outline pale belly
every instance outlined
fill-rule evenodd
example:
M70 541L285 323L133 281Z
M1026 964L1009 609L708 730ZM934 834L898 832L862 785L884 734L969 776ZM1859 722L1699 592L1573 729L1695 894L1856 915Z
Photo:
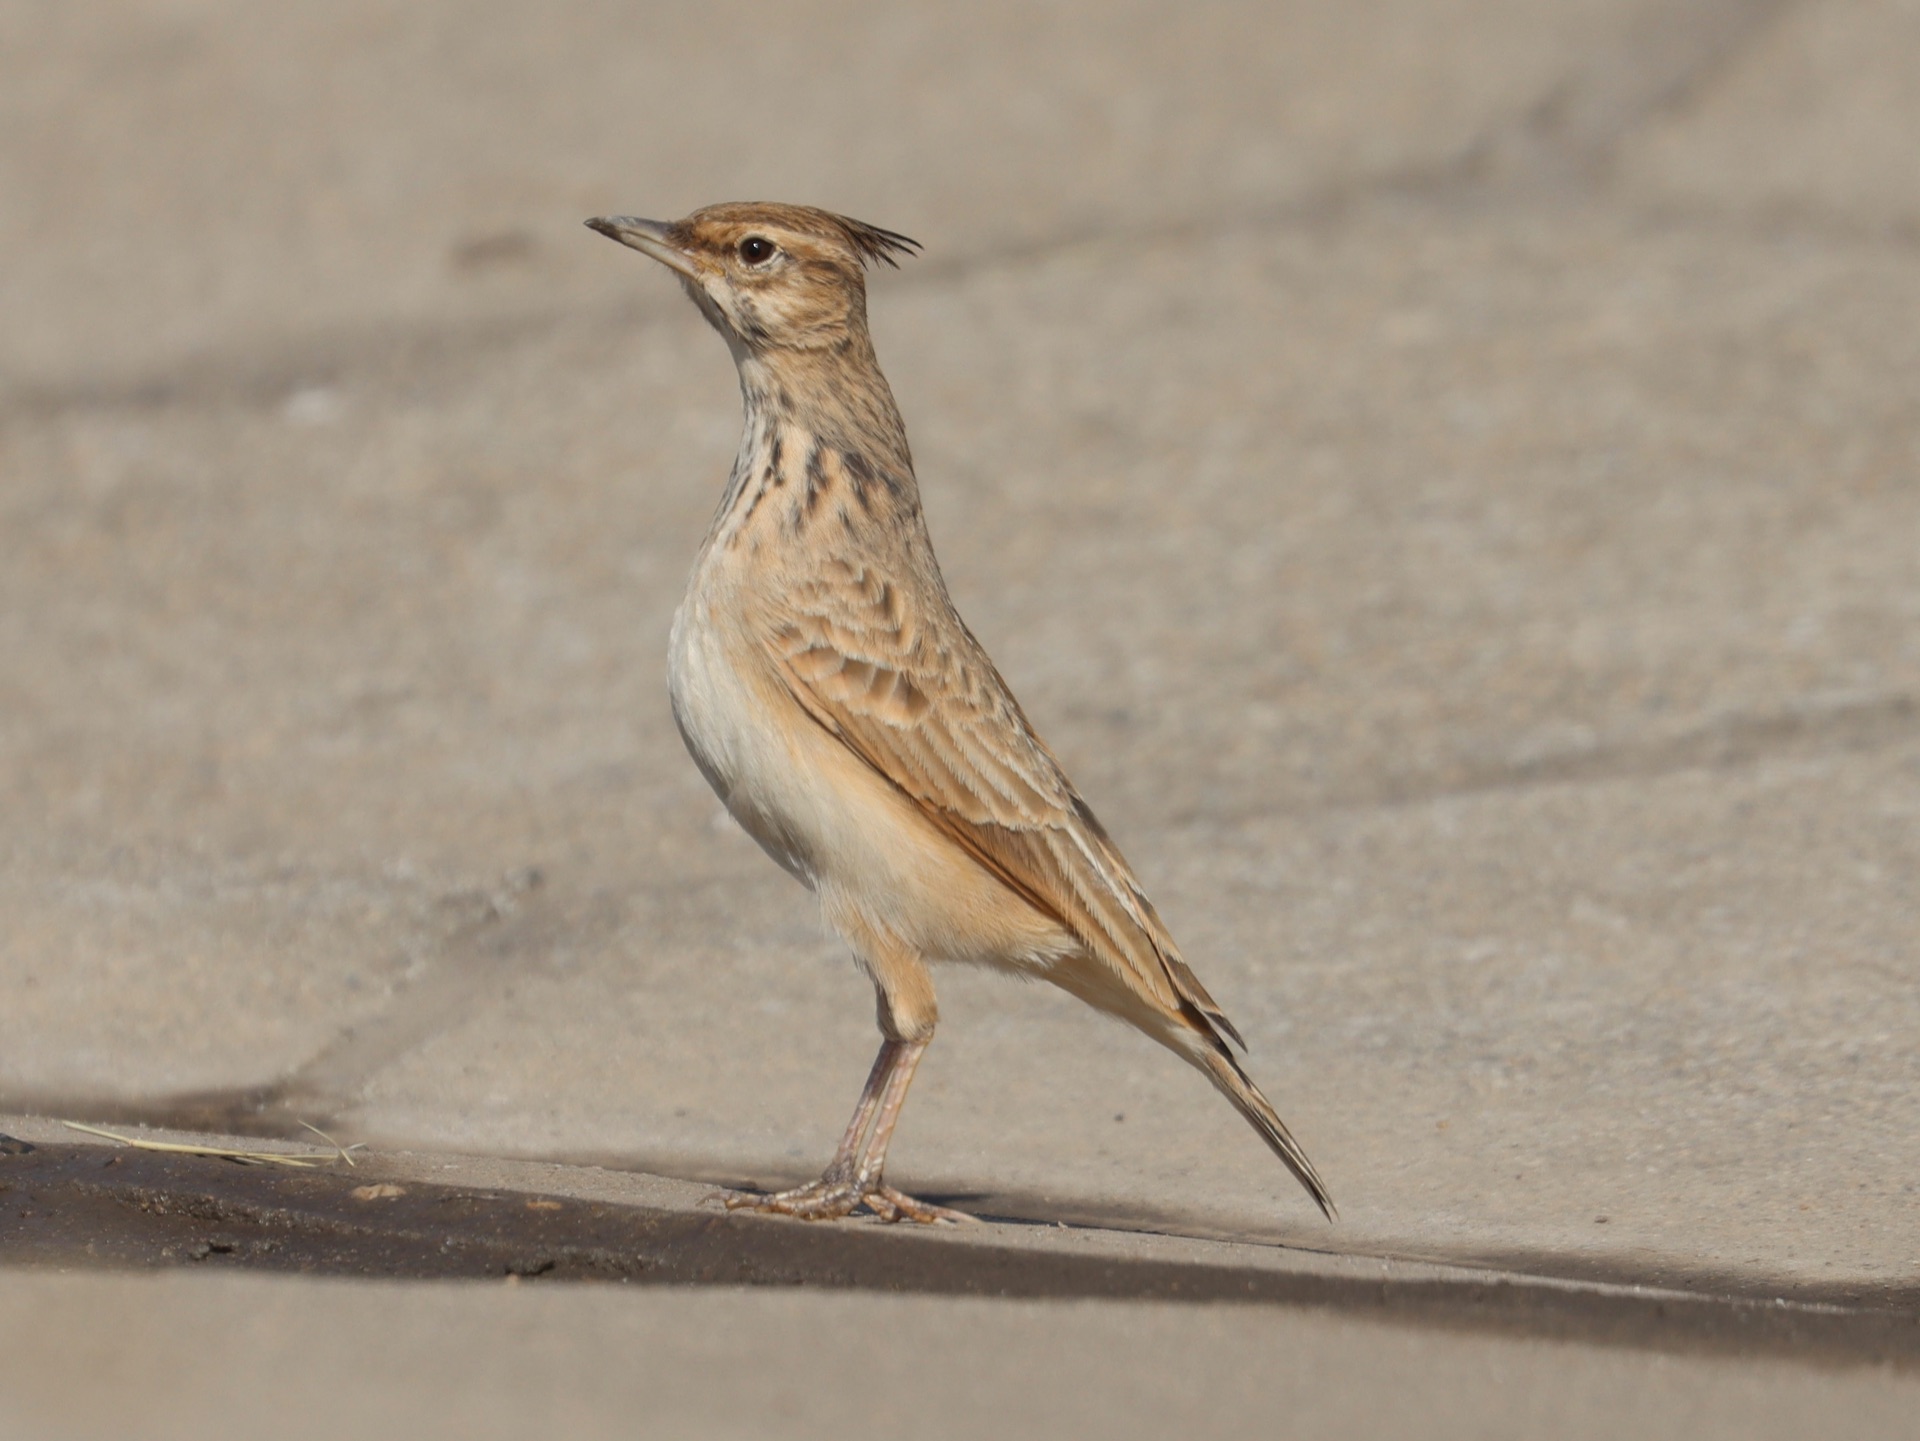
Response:
M1043 975L1076 947L1061 927L1017 896L937 828L901 793L814 721L780 685L770 668L753 664L750 638L729 632L695 590L676 613L670 652L670 686L676 722L695 761L733 817L778 864L822 896L828 916L846 908L927 959L962 961Z
M802 738L792 734L792 723L775 712L764 680L755 686L743 672L732 653L746 638L725 636L716 626L709 609L690 593L675 616L670 645L669 682L674 717L687 748L713 790L734 817L777 863L811 888L818 878L819 826L808 824L808 790L795 775Z

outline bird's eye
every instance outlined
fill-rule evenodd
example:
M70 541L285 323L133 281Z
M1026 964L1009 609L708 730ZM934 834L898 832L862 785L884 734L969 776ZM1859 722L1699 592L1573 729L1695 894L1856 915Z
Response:
M739 242L738 253L742 260L749 264L761 264L772 257L776 248L772 242L761 236L748 236Z

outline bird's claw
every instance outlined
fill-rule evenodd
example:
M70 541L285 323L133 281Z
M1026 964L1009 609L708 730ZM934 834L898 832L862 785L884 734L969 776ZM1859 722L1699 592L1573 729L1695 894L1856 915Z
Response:
M812 1221L840 1219L863 1207L881 1220L891 1223L905 1219L923 1224L972 1222L976 1219L964 1212L922 1201L881 1182L823 1178L812 1183L773 1194L732 1191L717 1192L706 1199L721 1201L729 1211L747 1209Z

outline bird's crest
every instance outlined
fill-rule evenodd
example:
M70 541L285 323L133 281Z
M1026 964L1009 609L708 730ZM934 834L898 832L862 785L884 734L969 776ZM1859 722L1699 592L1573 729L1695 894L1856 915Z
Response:
M891 267L899 268L895 255L917 255L922 248L919 242L907 236L827 211L828 217L841 229L866 263L883 262Z

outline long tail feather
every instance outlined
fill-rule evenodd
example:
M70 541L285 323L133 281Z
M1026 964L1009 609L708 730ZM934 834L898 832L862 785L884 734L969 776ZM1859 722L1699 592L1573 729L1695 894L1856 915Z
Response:
M1224 1047L1208 1046L1197 1051L1195 1058L1208 1073L1216 1086L1252 1125L1312 1197L1329 1221L1337 1219L1337 1212L1325 1185L1302 1149L1272 1106Z

